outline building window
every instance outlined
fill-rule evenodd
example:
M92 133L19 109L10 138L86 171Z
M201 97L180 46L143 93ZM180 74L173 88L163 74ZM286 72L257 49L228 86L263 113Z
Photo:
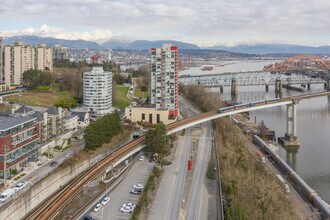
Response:
M152 114L149 114L149 123L152 123Z
M161 122L160 121L160 114L157 114L157 123Z
M144 121L145 119L145 115L146 114L142 113L142 117L141 120Z

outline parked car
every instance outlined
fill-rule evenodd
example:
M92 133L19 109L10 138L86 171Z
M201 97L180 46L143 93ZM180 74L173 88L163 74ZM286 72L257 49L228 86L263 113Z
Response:
M142 161L143 161L145 157L144 156L140 156L139 160Z
M107 204L110 200L110 197L107 197L103 198L103 199L101 203L103 206Z
M94 212L99 212L101 210L102 206L100 203L98 204L94 207Z
M25 183L19 183L15 185L14 189L16 192L22 190L27 184L27 182L23 182Z
M137 189L142 190L144 186L141 184L135 184L134 186L133 184L133 189Z
M141 194L141 190L133 189L130 191L130 194L137 195Z
M121 206L123 207L128 208L134 208L136 205L133 203L125 203Z
M129 213L133 212L134 209L131 207L121 207L120 211L125 213Z
M16 191L14 189L10 188L8 188L8 189L1 193L0 196L0 202L4 202L5 201L9 198L14 194L15 194Z

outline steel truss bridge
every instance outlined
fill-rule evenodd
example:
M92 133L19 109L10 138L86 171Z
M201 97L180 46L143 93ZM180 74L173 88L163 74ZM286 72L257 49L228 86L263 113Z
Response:
M218 87L231 86L232 81L235 80L237 85L242 86L247 86L270 85L275 85L276 80L281 80L282 84L286 85L299 84L326 84L326 81L324 79L311 77L303 74L297 73L270 72L265 71L249 71L245 72L240 72L212 74L190 75L180 75L178 79L180 83L187 85L202 85L206 87Z

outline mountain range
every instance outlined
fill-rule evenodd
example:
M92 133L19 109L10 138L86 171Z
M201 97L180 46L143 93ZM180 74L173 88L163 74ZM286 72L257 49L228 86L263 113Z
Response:
M246 44L242 44L234 46L219 46L205 47L201 48L195 44L187 43L181 41L167 40L148 41L146 40L138 40L130 42L118 40L111 39L101 44L92 41L78 40L70 40L60 39L49 37L41 37L30 35L23 35L19 36L15 36L4 38L4 44L11 44L18 41L21 41L27 44L34 45L41 43L51 47L57 44L72 49L83 49L87 48L92 49L100 49L104 48L113 49L145 50L155 47L160 47L164 43L171 43L179 47L179 49L199 50L203 49L212 50L221 50L231 52L249 54L258 54L262 55L271 54L319 54L321 55L326 54L330 54L330 46L322 46L318 47L297 45L285 44L258 44L252 45Z

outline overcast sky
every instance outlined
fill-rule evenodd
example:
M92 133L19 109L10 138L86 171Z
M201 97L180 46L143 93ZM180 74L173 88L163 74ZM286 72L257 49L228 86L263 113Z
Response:
M8 36L24 34L31 34L41 36L48 36L67 39L81 39L102 42L110 38L114 38L126 40L145 39L153 40L158 39L171 39L189 42L204 46L209 45L227 45L243 43L285 43L311 45L330 45L330 0L202 0L134 0L130 1L124 0L120 1L108 0L3 0L0 4L0 30L3 36Z

